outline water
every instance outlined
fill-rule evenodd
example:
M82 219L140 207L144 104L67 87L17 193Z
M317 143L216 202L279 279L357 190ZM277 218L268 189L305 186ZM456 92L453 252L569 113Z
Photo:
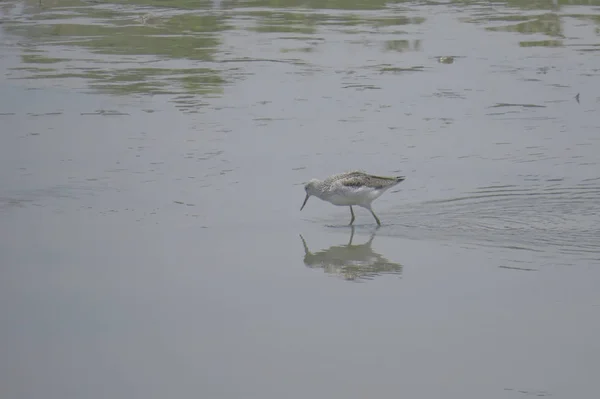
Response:
M600 193L600 1L421 2L204 2L174 1L88 2L56 0L0 2L0 306L0 387L3 398L155 398L195 396L205 398L405 397L416 398L589 398L597 394L599 373ZM384 225L378 230L369 212L357 208L355 229L348 228L349 210L314 200L300 213L304 181L356 168L379 174L404 174L408 179L373 203Z

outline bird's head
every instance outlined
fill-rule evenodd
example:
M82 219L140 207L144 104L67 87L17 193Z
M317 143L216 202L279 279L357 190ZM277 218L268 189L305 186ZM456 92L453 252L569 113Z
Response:
M304 189L305 187L306 196L304 201L300 210L302 210L306 204L311 195L314 195L318 190L317 188L320 181L317 179L311 179L310 181L305 184Z

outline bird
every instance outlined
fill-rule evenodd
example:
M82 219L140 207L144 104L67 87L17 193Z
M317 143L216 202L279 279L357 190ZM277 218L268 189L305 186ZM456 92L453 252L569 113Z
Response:
M352 206L360 206L370 211L378 225L381 226L381 221L374 212L371 206L372 202L383 194L387 190L405 180L405 176L388 177L371 175L361 171L352 171L333 175L322 180L316 179L312 179L305 184L306 197L300 209L302 211L310 197L314 196L338 206L349 206L351 214L350 226L356 220Z

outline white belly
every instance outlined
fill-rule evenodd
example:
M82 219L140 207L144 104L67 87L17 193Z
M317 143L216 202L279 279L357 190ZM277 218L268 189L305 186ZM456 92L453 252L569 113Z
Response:
M354 205L361 206L368 205L382 194L384 190L375 190L367 188L356 189L346 190L340 193L332 193L325 198L322 198L326 201L338 206L347 206Z

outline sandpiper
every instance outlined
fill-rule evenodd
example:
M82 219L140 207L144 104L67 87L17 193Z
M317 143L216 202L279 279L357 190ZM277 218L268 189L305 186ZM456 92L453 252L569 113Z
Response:
M372 209L371 203L380 196L388 189L405 180L405 176L389 177L385 177L370 175L360 171L352 171L331 176L323 180L312 179L305 185L306 197L300 211L304 208L310 196L314 196L338 206L350 206L351 217L350 226L354 223L355 217L352 206L354 205L362 207L369 210L375 219L378 225L381 226L381 222Z

